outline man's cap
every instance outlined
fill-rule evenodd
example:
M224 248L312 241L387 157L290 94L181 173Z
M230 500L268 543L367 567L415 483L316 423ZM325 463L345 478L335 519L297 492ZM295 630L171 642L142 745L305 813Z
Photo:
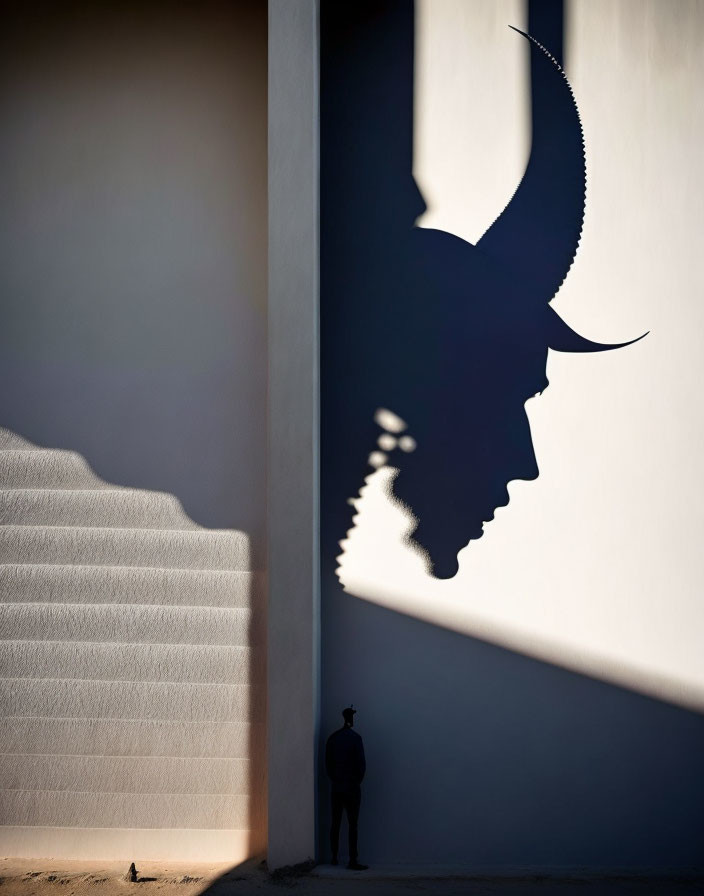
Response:
M351 719L357 711L352 704L351 706L345 708L342 712L343 718L347 719Z

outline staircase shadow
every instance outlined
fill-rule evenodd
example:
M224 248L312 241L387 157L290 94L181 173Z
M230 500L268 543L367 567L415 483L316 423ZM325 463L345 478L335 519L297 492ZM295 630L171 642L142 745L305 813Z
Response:
M207 530L192 522L174 496L113 486L98 478L77 453L44 449L0 428L0 631L0 674L3 678L0 748L4 794L0 816L0 841L6 855L49 855L88 859L98 855L127 860L172 852L172 859L187 861L261 854L266 844L265 716L266 712L266 580L263 573L251 570L247 534L225 530Z

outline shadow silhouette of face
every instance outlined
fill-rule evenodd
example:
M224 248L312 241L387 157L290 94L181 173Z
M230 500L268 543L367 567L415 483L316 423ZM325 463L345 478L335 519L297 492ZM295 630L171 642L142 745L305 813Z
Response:
M394 494L409 507L418 520L412 539L428 552L434 575L439 578L453 577L458 569L457 553L471 541L482 537L485 523L494 519L495 510L509 503L508 484L514 480L533 480L539 475L524 402L545 386L543 365L542 377L531 377L536 384L524 389L508 390L502 401L493 404L483 400L472 400L471 390L482 387L482 382L465 381L468 394L465 401L457 394L454 401L439 401L436 406L435 424L424 428L413 454L390 461L401 470L393 485Z
M378 408L386 407L404 420L417 449L406 454L391 428L371 464L387 463L400 469L392 490L418 519L412 539L427 552L434 576L447 579L458 571L457 552L479 536L497 508L508 503L508 483L516 479L536 479L538 470L525 409L526 401L544 389L548 347L565 352L600 352L624 347L638 340L612 345L594 343L571 330L549 305L572 267L582 231L586 191L585 151L580 119L572 91L556 58L539 41L519 31L531 49L531 149L525 172L510 202L474 245L448 233L411 226L424 205L415 184L408 184L408 137L395 114L398 103L380 103L375 77L359 83L359 65L334 70L338 85L324 102L325 121L333 123L334 149L323 156L324 212L338 227L323 229L321 282L326 299L322 322L323 399L325 420L324 487L340 497L324 526L338 539L349 516L349 497L359 489L359 471L370 449L372 417ZM339 102L346 92L364 99L338 117ZM400 156L389 151L398 136L405 147Z
M509 503L507 484L514 479L534 480L539 474L524 403L546 387L547 335L547 308L530 302L530 290L481 256L473 246L439 231L415 230L403 252L407 276L402 284L403 312L383 325L393 336L386 353L386 372L391 381L389 406L406 421L417 448L409 454L394 449L388 462L400 469L392 490L419 521L412 537L428 554L435 577L451 578L458 570L457 553L471 541L482 536L484 524L493 519L495 510Z

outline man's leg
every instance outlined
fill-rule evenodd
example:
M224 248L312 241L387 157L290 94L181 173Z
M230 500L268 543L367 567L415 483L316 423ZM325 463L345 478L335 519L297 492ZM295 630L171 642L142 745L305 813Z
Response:
M330 842L332 858L332 863L336 865L338 858L339 837L344 801L344 795L333 791L331 795L331 808L332 816L330 834Z
M349 861L354 864L358 861L358 821L361 799L361 788L358 787L353 791L345 795L345 805L348 821L349 845Z

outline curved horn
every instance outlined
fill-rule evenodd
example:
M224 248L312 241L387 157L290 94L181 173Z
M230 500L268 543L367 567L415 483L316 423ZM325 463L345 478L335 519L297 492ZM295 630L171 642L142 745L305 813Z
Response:
M581 234L585 202L586 180L583 135L577 107L569 84L559 64L541 44L528 34L513 28L530 42L531 64L532 137L530 157L523 177L513 197L501 214L477 243L477 247L498 262L525 278L533 301L547 303L554 297L573 262Z
M648 333L643 334L635 339L619 344L604 344L591 341L582 336L570 328L568 324L558 315L552 307L547 308L548 313L546 331L548 347L557 351L577 353L596 352L608 351L621 348L635 343L644 338Z

